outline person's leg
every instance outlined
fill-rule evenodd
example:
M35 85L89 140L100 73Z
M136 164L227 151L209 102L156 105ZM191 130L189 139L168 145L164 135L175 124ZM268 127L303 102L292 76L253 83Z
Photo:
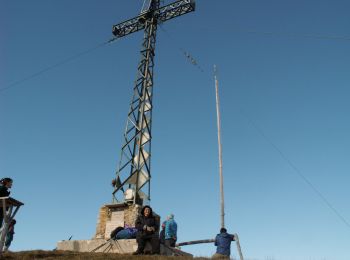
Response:
M13 239L13 234L11 233L7 233L5 241L5 246L8 248L10 245Z
M170 239L170 245L171 247L175 247L176 241L174 239Z
M152 254L160 254L160 242L158 236L152 236L151 240L152 250Z
M230 257L228 256L216 253L212 256L212 259L219 259L223 260L230 259Z
M170 247L171 247L170 244L170 240L169 239L165 239L165 244L164 242L165 246Z
M0 208L0 227L2 227L3 221L4 219L3 210L4 209Z
M5 252L7 252L9 247L10 247L11 243L13 239L13 235L12 233L8 233L6 236L5 242L3 250Z
M138 231L136 238L136 240L138 244L138 248L136 252L134 253L137 254L143 254L144 249L146 241L144 236L139 232Z
M175 240L170 238L171 239L166 239L165 241L165 245L169 247L175 247Z

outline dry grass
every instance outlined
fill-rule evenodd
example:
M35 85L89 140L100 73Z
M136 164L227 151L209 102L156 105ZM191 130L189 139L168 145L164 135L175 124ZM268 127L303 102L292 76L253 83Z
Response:
M151 255L138 256L128 255L111 254L101 253L85 253L62 251L45 251L37 250L35 251L28 251L5 253L0 257L0 259L19 259L23 260L50 259L69 259L78 260L78 259L106 260L104 259L111 260L113 259L118 260L159 260L163 259L170 260L188 260L192 259L201 260L205 260L209 258L201 258L179 257L162 256L156 255L155 256Z

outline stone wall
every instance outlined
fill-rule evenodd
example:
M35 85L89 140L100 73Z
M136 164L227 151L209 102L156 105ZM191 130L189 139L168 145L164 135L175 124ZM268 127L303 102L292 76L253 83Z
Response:
M135 223L140 213L142 206L138 205L116 204L111 204L109 205L105 205L100 208L98 220L96 228L96 233L94 238L98 239L102 238L109 239L112 231L119 226L124 227L135 227ZM160 224L160 217L154 211L153 213L157 220L158 224Z
M101 239L99 238L110 239L110 234L113 230L119 226L124 227L135 227L135 223L138 216L142 207L139 205L132 205L120 204L118 205L114 204L109 205L105 205L100 208L99 213L96 229L96 233L94 238Z
M134 227L137 218L140 213L142 206L138 205L116 204L111 204L109 205L105 205L100 208L96 229L96 234L92 240L59 241L57 248L59 250L65 250L81 252L92 252L90 251L103 252L118 253L122 254L135 252L137 248L137 244L136 239L114 240L109 240L111 231L113 231L117 226L127 227ZM161 253L165 255L190 255L174 248L169 248L161 245ZM154 211L153 213L157 220L158 224L160 224L160 217ZM149 243L145 248L151 250Z
M57 250L71 251L80 252L102 252L109 253L126 254L130 254L136 251L138 246L136 240L137 239L133 239L117 240L107 241L103 239L94 239L90 240L85 240L63 241L59 241L57 244ZM165 246L160 244L161 255L176 256L183 256L192 257L192 255L178 249ZM146 246L146 250L152 250L149 242Z
M136 239L132 239L118 240L115 241L113 240L109 242L103 239L93 239L91 240L85 240L63 241L59 241L57 244L57 250L71 251L80 252L93 252L91 251L98 252L115 253L124 254L130 254L136 251L137 245Z
M118 227L124 227L125 223L124 225L124 212L125 208L119 208L115 209L113 208L109 208L108 216L105 227L105 231L104 238L109 240L111 232L117 228Z
M139 205L131 205L127 207L124 212L124 218L125 226L131 227L135 227L135 223L137 219L137 218L140 213L142 207Z
M104 238L105 234L106 222L107 222L108 214L108 207L104 206L102 206L99 211L99 213L98 220L96 228L96 233L94 238Z

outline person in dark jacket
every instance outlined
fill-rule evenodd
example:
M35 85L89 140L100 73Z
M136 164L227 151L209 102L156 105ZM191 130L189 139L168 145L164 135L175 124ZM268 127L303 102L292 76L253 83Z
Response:
M11 194L10 193L9 189L12 187L13 181L11 178L4 178L0 180L0 197L7 197ZM0 201L1 205L0 206L0 227L2 226L3 220L4 218L2 206L2 201Z
M217 258L224 259L230 259L230 250L231 242L234 241L234 235L230 234L228 234L226 229L221 227L219 235L218 233L215 239L215 246L217 246L217 248L216 252L213 256L212 258L215 259L219 259Z
M165 244L165 233L166 221L164 221L161 226L162 228L162 229L159 236L160 244Z
M11 178L4 178L0 180L0 197L8 197L10 195L10 191L7 189L10 189L12 187L13 181Z
M148 240L151 244L152 248L152 254L159 254L160 252L159 238L158 235L159 229L159 225L156 219L153 215L152 208L149 206L144 206L141 211L141 216L138 217L136 221L136 225L137 233L136 239L138 244L138 248L136 252L133 254L144 254L144 251L146 243Z

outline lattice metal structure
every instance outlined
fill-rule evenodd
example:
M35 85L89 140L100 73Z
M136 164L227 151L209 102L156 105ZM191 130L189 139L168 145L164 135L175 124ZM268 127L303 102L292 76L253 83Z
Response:
M144 36L141 51L141 59L139 63L137 77L131 102L124 137L124 143L122 147L118 169L116 173L116 177L113 183L114 187L113 196L114 201L120 202L125 200L134 204L147 204L150 200L151 185L150 181L151 177L151 165L152 113L153 105L152 101L153 93L153 74L157 26L161 23L176 17L186 14L195 10L195 4L194 0L182 0L160 7L160 0L149 0L148 8L136 17L113 26L113 33L115 37L120 38L137 31L144 30Z

